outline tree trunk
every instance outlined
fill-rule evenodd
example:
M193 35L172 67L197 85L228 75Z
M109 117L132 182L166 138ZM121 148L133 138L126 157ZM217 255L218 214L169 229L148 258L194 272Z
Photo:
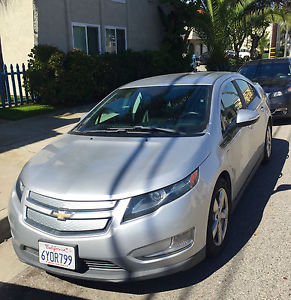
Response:
M236 61L238 62L239 58L239 55L240 49L237 44L232 45L234 46L235 56Z
M253 34L251 35L252 41L250 52L250 57L253 61L256 57L255 56L255 53L254 53L259 44L260 38L261 37L256 34Z

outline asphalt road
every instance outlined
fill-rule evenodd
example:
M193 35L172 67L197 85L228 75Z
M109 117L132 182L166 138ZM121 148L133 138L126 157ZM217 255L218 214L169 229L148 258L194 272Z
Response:
M147 300L166 299L285 299L291 299L291 209L290 205L291 193L291 160L289 156L291 137L291 121L273 127L273 157L269 163L261 166L251 181L233 215L230 232L224 252L216 259L208 259L188 271L159 279L140 282L119 284L76 281L54 277L40 270L19 263L11 248L11 240L0 245L0 299L6 300L13 299L39 299L43 300L50 299L96 299L100 300L127 299L143 299Z

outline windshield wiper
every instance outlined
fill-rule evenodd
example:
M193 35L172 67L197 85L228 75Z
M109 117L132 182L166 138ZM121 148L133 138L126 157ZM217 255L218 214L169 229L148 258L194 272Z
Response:
M184 132L174 129L165 128L157 127L151 127L139 126L135 126L130 130L135 130L154 132L161 132L168 133L181 134L185 134Z
M73 131L74 133L79 134L84 134L82 135L97 133L126 133L145 132L151 133L154 132L159 132L177 134L185 134L187 133L178 130L166 128L154 127L138 126L134 126L132 127L118 128L110 127L102 129L97 129L87 130L82 132L78 131Z
M123 129L115 128L110 128L106 129L94 129L81 131L74 129L76 130L71 130L71 133L78 135L86 135L102 133L109 133L114 132L112 133L127 132Z

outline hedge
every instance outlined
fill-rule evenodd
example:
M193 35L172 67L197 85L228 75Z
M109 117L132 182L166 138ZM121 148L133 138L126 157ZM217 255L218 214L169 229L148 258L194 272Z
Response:
M77 105L94 102L97 103L113 90L118 87L126 83L139 79L152 76L165 74L191 71L190 62L189 58L174 57L167 53L159 51L144 51L140 52L126 51L119 54L105 54L93 56L87 55L83 52L75 49L67 53L65 53L54 47L46 45L38 45L33 48L30 54L29 67L25 74L25 84L28 90L36 96L39 102L43 104L62 105Z

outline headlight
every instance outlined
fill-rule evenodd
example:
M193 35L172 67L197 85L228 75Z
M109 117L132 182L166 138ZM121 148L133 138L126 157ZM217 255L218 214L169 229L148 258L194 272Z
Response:
M22 196L24 189L24 185L22 181L21 181L19 177L16 183L16 193L19 200L21 201Z
M134 197L131 199L123 217L123 222L145 215L151 213L155 211L162 206L177 199L190 190L197 184L199 175L198 169L192 173L188 176L182 180L174 184L159 190L154 191L150 193L145 194Z
M278 92L274 92L272 95L272 97L278 97L283 95L282 91L277 91Z

